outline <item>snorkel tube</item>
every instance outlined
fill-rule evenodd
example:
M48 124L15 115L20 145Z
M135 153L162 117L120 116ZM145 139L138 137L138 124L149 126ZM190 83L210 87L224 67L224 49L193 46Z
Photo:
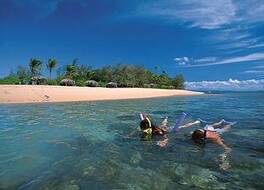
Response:
M181 116L177 119L176 120L175 124L171 131L171 132L175 132L178 131L180 126L181 126L185 119L187 115L185 112L182 112Z
M144 116L143 113L140 113L140 120L143 121L144 120Z

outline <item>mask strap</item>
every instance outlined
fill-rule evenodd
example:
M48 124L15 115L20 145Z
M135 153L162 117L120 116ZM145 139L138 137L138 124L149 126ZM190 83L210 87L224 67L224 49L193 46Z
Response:
M146 117L147 122L148 121L150 129L152 127L150 119Z

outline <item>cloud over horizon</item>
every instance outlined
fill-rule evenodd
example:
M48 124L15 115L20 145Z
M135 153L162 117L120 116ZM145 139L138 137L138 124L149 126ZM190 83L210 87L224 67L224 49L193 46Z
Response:
M244 62L255 61L264 61L264 53L260 52L259 53L255 53L233 57L221 58L223 57L206 57L197 59L193 59L193 61L192 62L188 61L191 59L187 57L179 58L175 58L174 61L175 61L177 65L181 66L190 67L200 67L216 65L228 64L232 64ZM186 60L183 58L187 58Z
M264 91L264 79L258 80L253 79L249 80L242 80L230 79L226 81L211 81L191 82L187 82L185 83L186 89L191 90L207 90L212 91L210 90L229 91Z

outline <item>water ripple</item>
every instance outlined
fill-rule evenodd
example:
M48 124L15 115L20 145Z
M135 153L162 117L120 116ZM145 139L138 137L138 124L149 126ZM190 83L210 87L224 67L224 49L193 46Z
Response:
M263 181L264 130L263 126L264 108L263 94L254 94L224 94L216 96L188 97L175 97L139 100L132 100L70 103L46 104L6 105L0 105L0 189L128 189L260 189L264 186ZM183 111L188 113L187 122L199 118L211 121L223 119L239 122L229 132L223 135L225 142L233 148L229 158L231 168L223 172L219 166L220 162L219 157L223 152L221 148L211 143L204 146L197 146L190 140L188 135L191 129L187 129L174 134L169 134L169 145L164 149L156 146L157 141L161 138L155 138L150 141L142 141L137 130L139 123L138 113L142 112L149 113L156 123L161 122L163 116L169 116L169 122L174 123L176 117Z

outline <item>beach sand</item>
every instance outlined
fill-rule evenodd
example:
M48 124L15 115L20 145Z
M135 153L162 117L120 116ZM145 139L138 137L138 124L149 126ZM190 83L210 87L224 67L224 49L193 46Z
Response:
M184 90L174 90L160 89L138 88L103 88L99 87L95 88L89 87L73 87L55 86L17 85L0 85L0 103L33 103L56 102L64 102L85 101L108 100L130 99L149 98L171 96L184 96L201 95L204 93Z

